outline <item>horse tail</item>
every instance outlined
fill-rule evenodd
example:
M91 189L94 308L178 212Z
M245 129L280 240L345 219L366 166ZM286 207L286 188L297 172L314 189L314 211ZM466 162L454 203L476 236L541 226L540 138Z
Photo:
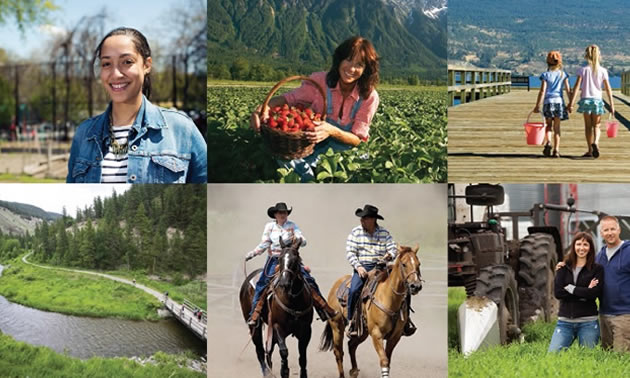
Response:
M321 336L319 350L322 351L331 351L333 348L333 335L332 328L329 321L328 323L327 321L324 331L323 331Z

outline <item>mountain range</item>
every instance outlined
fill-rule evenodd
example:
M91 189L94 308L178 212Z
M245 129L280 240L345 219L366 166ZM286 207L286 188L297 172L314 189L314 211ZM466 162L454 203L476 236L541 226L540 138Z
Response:
M559 50L563 55L564 68L571 74L580 66L586 64L583 57L585 48L591 44L596 44L600 47L602 56L602 65L614 75L630 68L630 33L628 33L627 21L630 17L630 8L625 3L614 0L600 0L595 2L566 0L547 1L539 0L502 0L499 6L494 0L450 0L448 20L448 64L470 63L479 67L493 67L512 70L517 73L538 75L546 69L545 57L550 50Z
M48 212L38 207L33 205L15 202L0 201L0 232L6 234L23 235L27 232L32 233L36 226L43 221L52 221L63 216L53 212Z
M445 76L446 55L446 0L216 0L210 0L208 6L208 64L230 64L238 57L245 58L252 63L264 63L274 68L307 73L328 69L334 49L344 40L354 35L361 35L373 43L380 57L382 77L403 77L414 75L428 79Z

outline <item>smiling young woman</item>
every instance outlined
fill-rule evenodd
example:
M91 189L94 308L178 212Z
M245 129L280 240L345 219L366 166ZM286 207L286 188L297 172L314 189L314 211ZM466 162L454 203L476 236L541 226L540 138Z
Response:
M94 62L99 62L101 82L112 101L105 112L80 124L73 139L68 167L67 182L98 183L205 183L207 179L207 146L202 136L191 119L181 112L156 106L149 101L151 90L150 74L152 67L151 50L145 37L139 31L129 28L117 28L107 34L95 50Z

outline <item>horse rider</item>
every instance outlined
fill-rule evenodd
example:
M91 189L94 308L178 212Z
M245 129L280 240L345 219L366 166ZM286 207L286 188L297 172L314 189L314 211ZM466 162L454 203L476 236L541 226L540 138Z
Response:
M383 259L387 261L393 260L397 257L398 248L389 232L377 223L377 219L384 220L375 206L367 204L361 209L356 209L355 215L360 218L361 225L353 228L347 239L346 248L346 257L353 269L353 274L348 296L347 308L349 324L348 335L350 337L358 335L357 329L353 315L355 305L370 271L374 269L379 261ZM410 336L417 330L409 316L403 332L404 336ZM407 311L409 311L411 295L407 295Z
M247 324L252 327L256 327L264 302L259 299L266 296L267 286L275 272L279 257L282 251L280 243L280 238L287 244L295 238L301 239L301 246L306 246L306 241L299 228L294 222L288 220L288 215L292 212L292 208L288 208L284 202L280 202L273 206L268 208L267 212L268 216L274 220L266 224L263 231L261 243L253 250L247 253L245 260L247 261L267 251L268 255L265 265L256 286L252 305L252 309ZM336 312L327 303L323 297L316 282L309 272L301 265L301 272L311 290L314 306L322 321L324 321L335 316Z

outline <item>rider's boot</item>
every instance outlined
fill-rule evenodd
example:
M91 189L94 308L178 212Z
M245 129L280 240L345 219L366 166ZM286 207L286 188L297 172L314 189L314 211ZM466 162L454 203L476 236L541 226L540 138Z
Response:
M256 327L258 324L261 312L264 305L266 294L266 289L265 289L259 299L250 317L247 322L247 324L251 327Z
M404 326L403 333L404 336L410 336L414 334L416 332L417 328L413 322L412 322L410 316L407 320L407 321Z
M315 290L311 290L312 296L314 302L314 306L321 320L324 321L334 318L338 313L338 312L331 308L323 297L318 294Z

